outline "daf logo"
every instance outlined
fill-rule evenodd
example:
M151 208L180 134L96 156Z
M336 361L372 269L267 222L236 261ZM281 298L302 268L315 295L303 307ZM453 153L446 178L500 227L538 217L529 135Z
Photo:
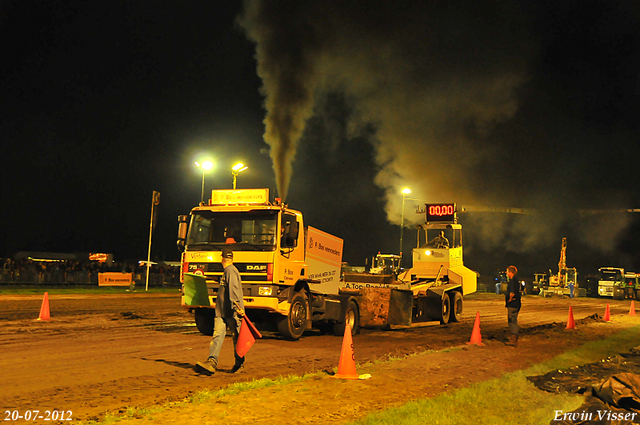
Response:
M266 265L247 265L247 271L266 271L267 267Z

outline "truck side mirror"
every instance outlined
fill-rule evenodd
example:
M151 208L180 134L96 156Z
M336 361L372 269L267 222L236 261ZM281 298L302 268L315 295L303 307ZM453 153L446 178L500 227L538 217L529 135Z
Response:
M178 218L179 225L178 228L178 237L177 244L179 251L183 251L186 244L186 240L188 227L188 215L179 215Z

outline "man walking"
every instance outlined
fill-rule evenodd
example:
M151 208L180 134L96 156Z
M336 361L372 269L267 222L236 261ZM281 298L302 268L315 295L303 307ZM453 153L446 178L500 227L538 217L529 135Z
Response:
M517 268L512 265L507 268L506 274L508 278L507 287L505 294L505 302L508 314L508 322L509 330L512 334L511 341L512 345L517 347L518 343L519 329L518 320L518 316L521 306L521 302L520 285L517 279Z
M243 367L244 361L244 357L239 357L236 351L236 347L244 313L242 284L238 270L233 264L233 251L224 249L222 253L222 257L221 262L224 269L223 275L221 278L216 301L213 338L210 343L210 347L209 356L206 362L196 362L197 366L212 374L215 373L219 356L226 333L227 325L232 330L233 336L235 363L230 373L234 373Z

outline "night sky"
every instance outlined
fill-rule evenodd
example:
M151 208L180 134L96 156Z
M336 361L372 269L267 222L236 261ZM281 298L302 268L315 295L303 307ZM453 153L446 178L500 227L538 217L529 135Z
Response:
M581 278L611 264L640 272L640 214L610 211L640 207L638 164L640 157L640 4L636 1L323 1L60 1L3 0L0 4L1 57L0 79L2 147L0 257L9 257L20 251L75 252L113 252L117 260L146 259L152 191L161 191L158 220L153 239L152 258L177 261L177 219L200 201L202 175L193 162L208 157L217 165L205 178L206 190L232 188L231 166L239 160L250 167L239 175L238 188L265 187L305 214L306 223L345 239L344 260L357 266L376 253L398 251L403 186L413 189L405 208L404 253L415 246L416 207L427 202L453 202L468 206L529 208L530 215L472 212L459 215L465 229L465 263L489 280L495 271L515 263L527 279L535 271L557 270L562 237L568 238L567 265L577 267Z

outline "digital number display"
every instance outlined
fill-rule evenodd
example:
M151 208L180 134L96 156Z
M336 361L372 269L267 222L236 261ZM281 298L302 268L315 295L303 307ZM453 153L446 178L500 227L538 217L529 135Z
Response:
M452 222L452 223L456 221L456 203L450 204L426 204L426 222Z

